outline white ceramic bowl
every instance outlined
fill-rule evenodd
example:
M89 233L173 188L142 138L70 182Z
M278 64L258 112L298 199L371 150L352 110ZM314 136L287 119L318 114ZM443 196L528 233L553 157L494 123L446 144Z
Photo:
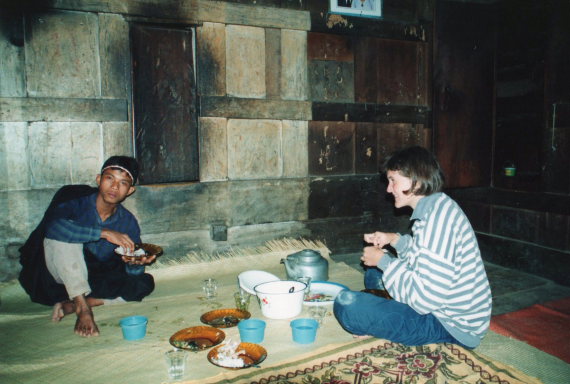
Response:
M254 289L259 300L262 312L265 317L272 319L285 319L294 317L300 314L302 310L304 295L307 285L304 283L296 281L285 280L283 281L276 281L268 282L257 285Z
M340 283L320 281L316 281L310 283L310 294L305 299L304 304L310 306L319 306L333 304L336 297L341 291L349 289L348 287Z
M267 272L259 270L249 270L251 271L246 271L239 274L238 277L239 286L244 290L250 294L255 295L254 287L258 285L266 282L275 281L280 281L279 277Z

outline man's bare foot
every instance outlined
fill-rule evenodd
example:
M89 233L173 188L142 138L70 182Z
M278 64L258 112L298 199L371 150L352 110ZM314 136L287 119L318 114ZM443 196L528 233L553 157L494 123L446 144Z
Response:
M52 321L55 322L59 322L65 316L63 311L62 304L63 303L57 303L53 306L52 317Z
M57 303L53 306L52 318L52 321L57 322L61 321L65 316L74 312L75 310L74 305L72 301L67 301L63 302Z
M94 320L93 314L90 308L82 311L77 312L77 318L75 326L75 333L81 336L85 337L98 336L99 332L98 328Z
M77 318L74 330L76 334L85 337L98 336L99 332L98 328L95 322L93 313L87 299L86 299L84 295L74 297L73 301L75 305L75 311L77 315Z

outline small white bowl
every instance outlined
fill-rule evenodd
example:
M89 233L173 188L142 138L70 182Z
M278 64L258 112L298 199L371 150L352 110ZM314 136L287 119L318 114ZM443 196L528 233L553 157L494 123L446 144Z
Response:
M244 290L250 294L256 295L254 287L260 284L273 281L279 281L280 279L276 276L270 273L264 271L258 270L249 270L251 271L246 271L239 274L238 277L239 286Z

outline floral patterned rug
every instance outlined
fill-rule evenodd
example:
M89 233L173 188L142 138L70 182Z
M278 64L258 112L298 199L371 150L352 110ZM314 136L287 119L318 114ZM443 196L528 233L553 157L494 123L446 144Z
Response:
M532 378L513 368L493 361L472 351L450 344L432 344L424 346L410 347L380 339L369 338L365 343L344 351L336 351L327 356L320 356L260 370L248 370L249 372L217 383L241 383L318 384L356 384L379 383L385 384L396 383L425 384L448 383L495 383L504 384L541 383L538 379Z

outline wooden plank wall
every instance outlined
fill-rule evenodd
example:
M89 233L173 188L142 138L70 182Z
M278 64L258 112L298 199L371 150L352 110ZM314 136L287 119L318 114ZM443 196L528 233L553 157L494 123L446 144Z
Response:
M92 176L107 153L133 154L129 24L140 23L195 27L196 33L197 90L199 101L200 149L200 183L140 187L134 203L146 236L155 236L168 247L182 253L193 247L212 249L225 244L212 244L207 234L209 223L223 221L230 227L228 244L244 244L280 234L315 234L329 241L332 249L359 248L362 230L376 227L382 214L382 226L391 224L392 205L383 198L378 166L391 151L408 144L430 145L430 54L434 0L384 0L384 18L379 20L329 14L327 0L183 0L54 0L44 3L0 4L1 23L0 126L4 135L11 137L12 148L4 165L9 164L9 181L3 181L2 190L7 192L0 204L8 210L15 198L24 207L32 200L48 201L53 189L65 183L92 182ZM40 208L24 220L7 223L5 239L22 239L41 215ZM33 149L32 164L24 164L20 152L26 153ZM249 53L246 69L238 58L246 48ZM255 225L268 226L261 234L248 229ZM189 244L183 239L187 231L198 240ZM66 150L48 145L64 140ZM60 46L60 57L45 45ZM44 70L46 57L56 64Z

